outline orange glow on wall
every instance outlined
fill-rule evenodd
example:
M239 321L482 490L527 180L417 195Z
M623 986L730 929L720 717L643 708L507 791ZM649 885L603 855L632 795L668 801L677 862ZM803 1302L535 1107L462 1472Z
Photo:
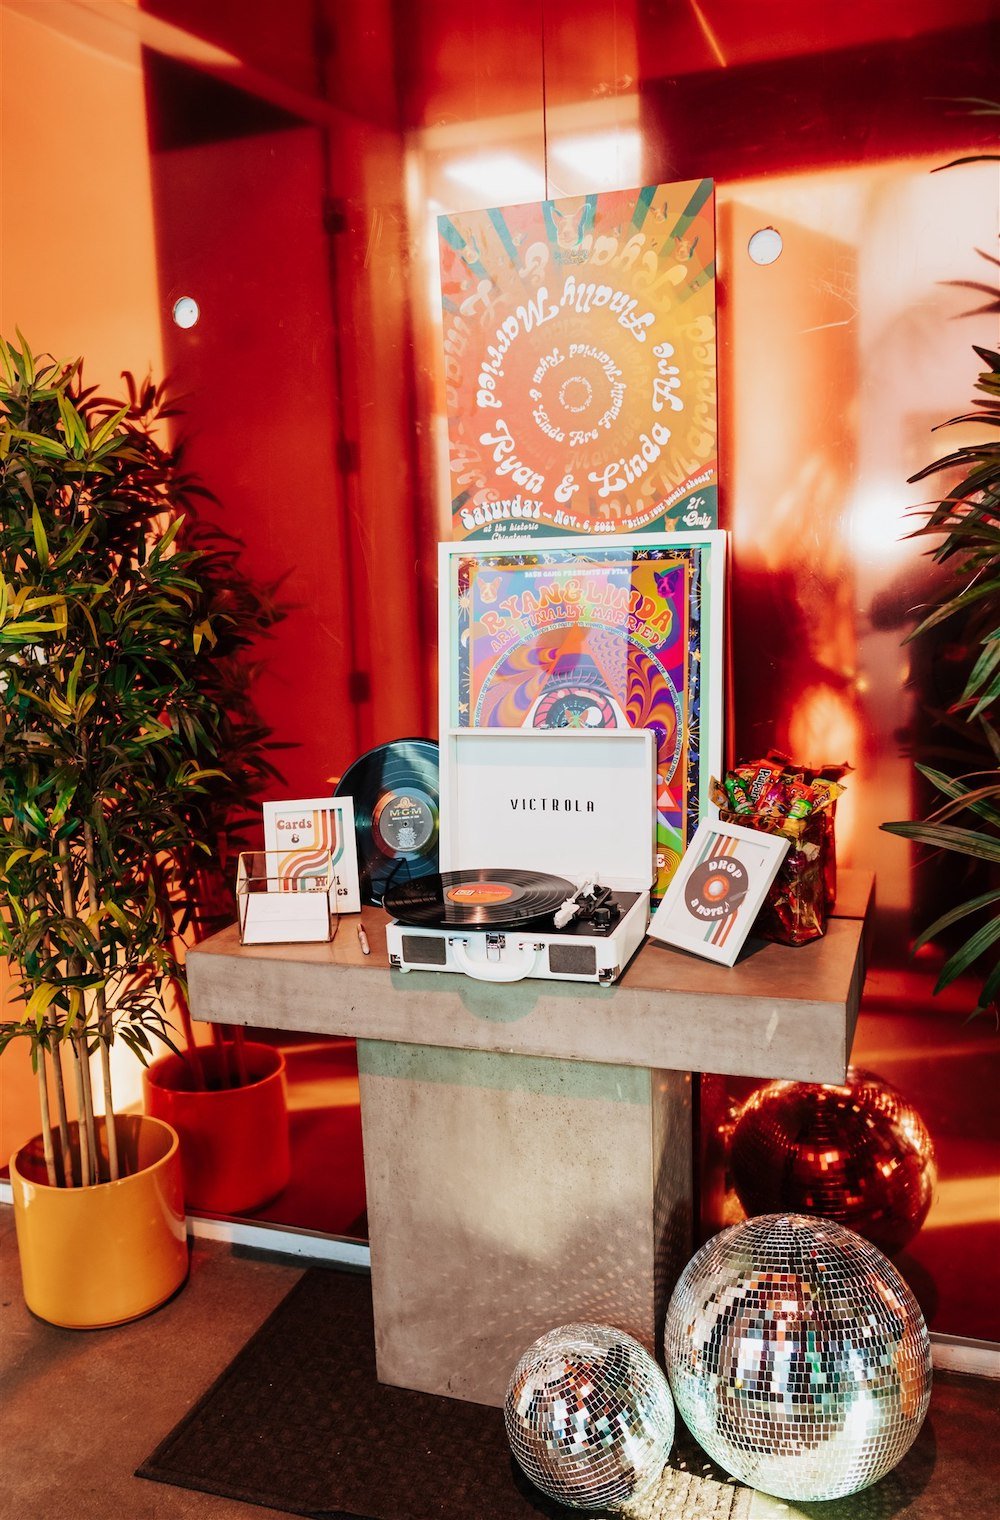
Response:
M65 359L86 355L86 379L116 393L122 369L162 375L163 357L143 70L138 42L127 40L114 58L87 51L46 22L48 6L6 4L0 12L0 175L0 244L4 252L0 280L0 330L7 336L17 324L33 346Z

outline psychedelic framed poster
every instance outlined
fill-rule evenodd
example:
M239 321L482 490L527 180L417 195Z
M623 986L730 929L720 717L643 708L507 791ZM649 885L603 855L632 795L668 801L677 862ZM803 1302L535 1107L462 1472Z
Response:
M440 550L441 732L463 727L599 729L625 727L652 729L657 739L656 896L662 895L708 805L710 776L719 774L722 755L724 534L718 531L698 534L657 533L625 542L577 538L529 545L443 544Z
M453 539L500 539L713 529L717 522L717 466L714 194L712 180L701 180L441 216L439 222Z

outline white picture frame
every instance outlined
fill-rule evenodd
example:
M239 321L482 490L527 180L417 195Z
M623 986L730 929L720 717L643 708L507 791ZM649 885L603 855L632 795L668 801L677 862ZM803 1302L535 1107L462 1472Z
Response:
M703 819L648 928L650 938L732 968L751 931L755 920L789 848L790 839L715 818Z
M677 559L686 560L690 599L687 612L690 645L682 684L664 672L658 690L677 687L677 761L659 756L656 828L657 870L653 898L663 896L699 821L710 814L710 778L722 772L725 671L724 618L727 535L719 530L692 532L650 532L628 537L579 536L525 543L456 542L439 545L440 732L447 735L453 728L559 726L539 720L540 703L527 696L511 722L515 701L503 711L498 703L485 715L481 699L483 660L488 661L489 619L513 604L502 593L526 575L577 578L584 589L592 575L629 579L628 562L650 561L648 568L670 570ZM641 634L629 625L637 620L619 611L618 621L602 627L598 611L591 618L605 644L617 633L622 642L619 672L639 675L618 692L614 719L603 726L658 727L656 711L634 712L624 691L632 695L643 689ZM512 651L549 637L550 626L524 612L508 614L512 627L505 647ZM486 610L477 599L476 580L497 598ZM496 686L507 677L499 670L503 654L487 678ZM680 765L676 783L670 765ZM601 697L596 704L600 720Z
M286 868L292 877L315 867L323 857L329 857L333 870L338 914L361 912L361 907L355 815L352 797L328 797L272 801L263 803L264 848L269 857L276 857L279 877L284 875Z

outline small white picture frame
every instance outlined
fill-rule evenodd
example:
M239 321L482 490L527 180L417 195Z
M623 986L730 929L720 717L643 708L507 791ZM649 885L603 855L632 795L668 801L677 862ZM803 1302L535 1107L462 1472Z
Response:
M263 805L264 847L271 861L276 859L279 878L287 872L290 882L323 859L332 861L338 914L361 912L355 816L352 797L329 797L267 802Z
M712 818L702 820L649 926L649 937L727 966L733 967L791 843L787 838Z

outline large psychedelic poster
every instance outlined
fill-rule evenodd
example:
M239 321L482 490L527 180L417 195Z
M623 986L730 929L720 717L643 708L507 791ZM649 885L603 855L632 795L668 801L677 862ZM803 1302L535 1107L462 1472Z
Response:
M473 727L595 729L628 727L652 729L657 739L656 849L657 875L654 896L664 892L707 804L709 776L719 773L721 732L721 619L723 534L679 534L645 535L640 542L600 544L581 539L529 548L443 545L442 578L442 648L446 650L443 728Z
M453 539L464 540L624 534L650 530L705 530L717 525L717 466L714 194L712 180L701 180L442 216L439 222Z

